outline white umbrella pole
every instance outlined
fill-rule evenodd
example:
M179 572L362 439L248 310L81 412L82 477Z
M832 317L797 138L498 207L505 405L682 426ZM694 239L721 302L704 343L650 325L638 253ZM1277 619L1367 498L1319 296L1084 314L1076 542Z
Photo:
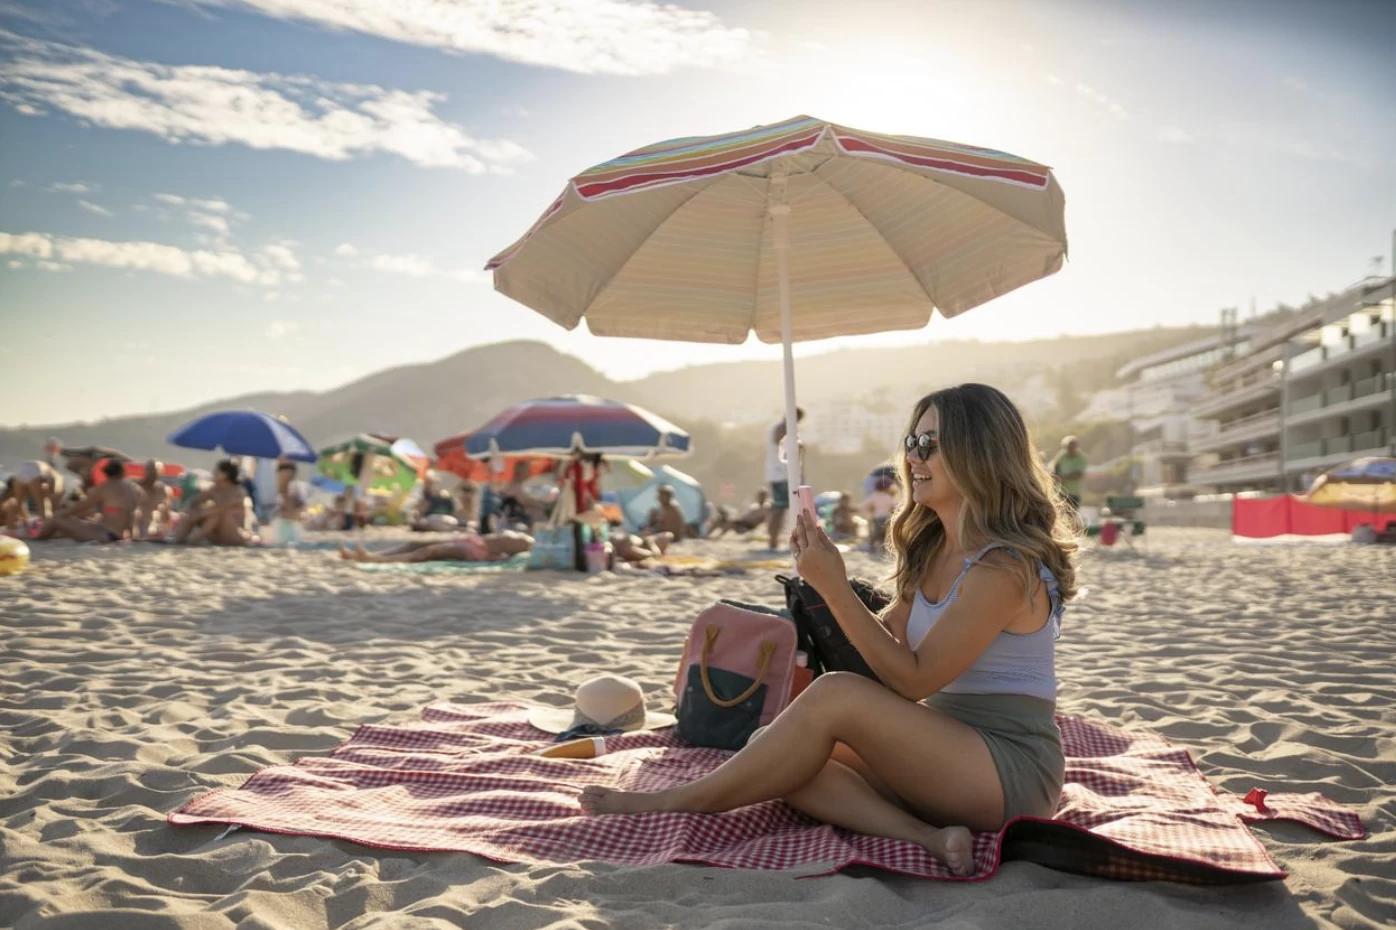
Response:
M790 208L787 203L776 203L769 208L773 223L773 242L777 261L784 371L784 390L786 429L785 444L787 477L791 499L790 506L793 511L797 508L795 492L801 481L801 474L798 447L795 376L793 367L792 330L788 260L788 232L787 225Z

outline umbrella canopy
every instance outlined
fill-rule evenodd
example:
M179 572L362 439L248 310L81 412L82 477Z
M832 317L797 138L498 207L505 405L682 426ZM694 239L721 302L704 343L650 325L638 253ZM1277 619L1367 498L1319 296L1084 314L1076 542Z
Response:
M434 467L440 470L449 472L464 480L486 482L499 478L510 480L521 463L525 466L525 473L522 480L526 481L554 470L557 466L557 459L545 456L504 456L500 467L496 468L496 462L488 459L471 459L466 452L466 442L470 434L465 433L442 440L434 445L435 460Z
M320 460L317 469L320 474L347 485L358 485L361 470L367 461L372 477L365 489L394 493L408 491L418 480L417 470L413 463L394 452L392 446L398 438L374 434L361 434L319 450Z
M579 174L519 241L490 261L496 289L571 330L584 318L594 334L706 342L741 343L750 334L784 344L787 462L792 493L798 482L792 342L796 341L923 327L934 310L951 317L1060 269L1066 252L1063 195L1049 168L1006 153L936 140L873 134L802 116L726 135L677 139L643 148Z
M1353 510L1396 512L1396 458L1382 457L1363 457L1330 470L1317 479L1307 498L1310 504Z
M690 444L689 435L674 424L637 406L587 395L566 395L557 397L527 401L506 409L467 437L465 443L466 452L471 458L494 457L502 455L540 455L567 456L575 452L638 457L663 454L687 454Z
M316 462L316 454L310 443L293 427L284 421L260 412L248 410L216 412L191 421L168 435L167 441L176 446L207 450L221 449L229 455L239 456L243 455L269 459L282 458L305 462Z

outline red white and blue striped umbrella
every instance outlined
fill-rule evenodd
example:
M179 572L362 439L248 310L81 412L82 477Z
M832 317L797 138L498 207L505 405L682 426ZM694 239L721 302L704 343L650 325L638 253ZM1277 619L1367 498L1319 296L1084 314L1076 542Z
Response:
M527 401L510 407L470 434L465 443L466 454L473 458L504 455L546 455L565 456L575 452L623 456L682 455L690 452L690 437L685 431L661 417L634 405L587 395L566 395Z

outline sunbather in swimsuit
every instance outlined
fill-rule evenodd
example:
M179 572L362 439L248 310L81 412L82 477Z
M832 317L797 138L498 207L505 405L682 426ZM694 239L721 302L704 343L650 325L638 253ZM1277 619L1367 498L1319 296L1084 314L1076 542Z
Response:
M36 536L37 540L65 537L81 541L111 543L133 534L137 515L144 497L136 484L124 478L124 464L118 461L110 461L104 469L108 481L93 489L77 503L65 508L48 520Z
M174 535L174 542L194 544L206 541L215 545L240 546L248 544L250 536L244 527L247 513L247 498L240 482L240 474L237 464L230 460L222 460L214 469L214 486L194 496L188 503L184 517Z
M459 535L446 542L406 543L383 552L373 553L360 546L351 549L342 545L338 553L343 560L382 563L413 563L435 561L465 561L472 562L499 561L532 549L533 538L513 530L485 535L469 534Z

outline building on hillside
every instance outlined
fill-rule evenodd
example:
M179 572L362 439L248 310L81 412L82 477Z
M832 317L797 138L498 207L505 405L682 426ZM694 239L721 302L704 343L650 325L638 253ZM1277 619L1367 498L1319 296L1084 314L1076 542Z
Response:
M1216 432L1193 442L1192 482L1221 492L1303 490L1322 471L1360 455L1391 454L1396 425L1396 305L1391 278L1366 280L1309 308L1249 339L1244 351L1209 374L1209 392L1191 408L1193 417L1215 422Z
M917 397L903 403L893 403L871 406L862 401L834 401L807 405L807 416L800 426L800 438L811 448L830 454L857 454L867 446L877 449L880 455L890 455L897 447L907 426L908 413Z
M1192 416L1193 406L1207 393L1206 370L1243 349L1253 333L1245 328L1232 333L1222 333L1161 351L1130 362L1116 372L1116 378L1124 383L1111 401L1111 409L1124 409L1121 418L1131 423L1133 440L1129 455L1133 461L1135 494L1147 498L1190 498L1201 489L1189 480L1190 445L1211 432L1211 425Z

